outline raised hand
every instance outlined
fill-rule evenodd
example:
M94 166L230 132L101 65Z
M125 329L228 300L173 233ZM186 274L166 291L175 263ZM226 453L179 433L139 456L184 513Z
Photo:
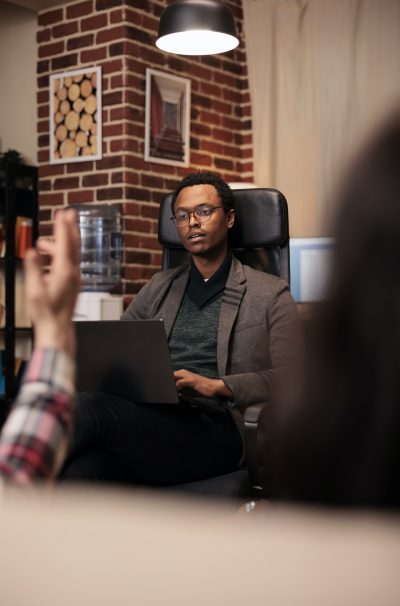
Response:
M35 346L43 348L52 348L61 349L72 355L75 351L75 340L73 328L71 321L80 287L80 236L74 209L56 212L53 241L40 238L37 243L37 249L32 249L27 252L25 260L27 306L35 331ZM43 273L43 261L40 252L50 256L50 268L47 273Z

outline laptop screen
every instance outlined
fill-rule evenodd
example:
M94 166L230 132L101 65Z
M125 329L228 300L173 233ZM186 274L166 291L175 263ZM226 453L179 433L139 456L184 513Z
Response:
M81 321L75 322L77 341L77 391L98 391L111 394L138 403L158 403L175 404L179 401L172 369L165 329L162 320L142 320L124 321L117 320L113 321Z

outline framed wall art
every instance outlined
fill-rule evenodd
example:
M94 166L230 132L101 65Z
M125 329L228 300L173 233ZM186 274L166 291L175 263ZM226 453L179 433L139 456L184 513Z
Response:
M102 159L102 141L101 132L102 128L101 85L101 67L91 67L82 69L50 75L50 162L54 164L60 163L75 162Z
M190 80L148 68L146 72L146 106L145 129L145 161L180 166L188 166L190 158Z

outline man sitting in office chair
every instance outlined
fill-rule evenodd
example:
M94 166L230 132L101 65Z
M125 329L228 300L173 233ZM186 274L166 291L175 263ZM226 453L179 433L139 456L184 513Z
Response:
M235 220L232 190L220 177L211 173L188 174L178 185L172 197L172 214L183 246L191 255L191 263L157 273L133 300L123 315L122 320L163 318L166 329L177 388L182 402L177 406L135 404L107 394L87 392L81 395L75 423L71 450L62 475L63 479L82 480L117 481L155 485L175 485L209 478L237 470L243 454L241 423L234 414L252 404L268 401L277 383L286 376L293 360L299 329L297 309L285 281L243 265L230 252L228 236Z

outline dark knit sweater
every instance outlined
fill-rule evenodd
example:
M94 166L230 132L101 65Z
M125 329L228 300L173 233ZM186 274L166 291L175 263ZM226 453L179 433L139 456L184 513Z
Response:
M169 338L169 346L173 370L184 369L207 377L214 378L218 376L217 355L217 344L219 317L223 294L232 259L230 251L221 266L209 280L205 281L192 262L189 283ZM192 398L191 403L204 407L215 409L226 408L226 401L218 398Z
M170 336L169 343L173 370L184 369L209 377L216 377L218 373L216 356L219 313L222 300L222 295L210 304L200 309L185 295Z

